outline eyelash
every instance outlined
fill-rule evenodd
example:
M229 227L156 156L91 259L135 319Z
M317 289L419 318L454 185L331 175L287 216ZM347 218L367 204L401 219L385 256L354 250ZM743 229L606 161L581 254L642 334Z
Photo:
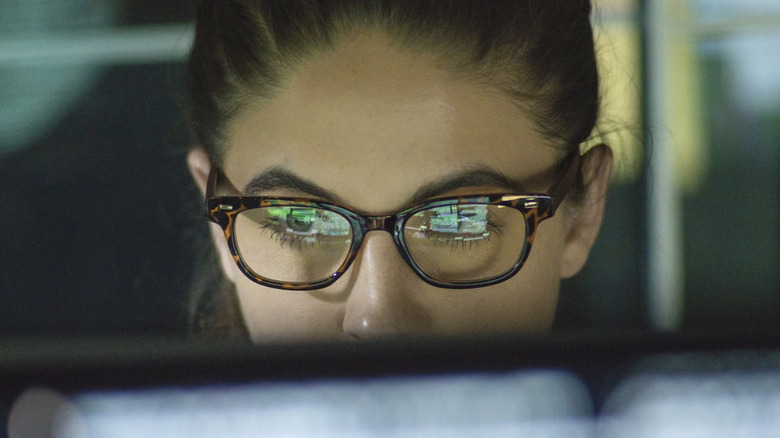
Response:
M488 217L485 228L487 236L485 238L478 241L470 240L472 241L466 241L462 239L457 239L450 237L443 238L440 236L436 236L433 234L438 234L448 236L448 233L440 233L434 232L426 233L426 239L435 240L434 245L438 244L439 242L443 242L443 246L453 245L452 251L460 249L464 251L471 248L473 246L477 246L486 241L490 241L491 236L503 234L503 230L504 226L495 222ZM468 245L469 248L465 247Z
M266 223L260 224L257 228L261 230L261 234L267 231L270 232L269 238L277 241L283 249L286 244L291 249L303 250L306 245L313 246L319 243L320 239L318 235L313 238L317 241L315 242L306 241L312 239L313 236L304 236L285 233L285 232L279 229L280 225L278 221L267 221Z

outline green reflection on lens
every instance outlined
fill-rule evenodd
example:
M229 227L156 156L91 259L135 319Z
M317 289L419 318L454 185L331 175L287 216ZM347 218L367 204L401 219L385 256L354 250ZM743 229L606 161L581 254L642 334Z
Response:
M316 209L310 208L284 207L271 207L269 210L269 216L274 219L283 221L292 230L298 232L305 232L310 230L317 215Z
M286 226L290 231L302 233L306 233L311 232L315 234L320 234L328 236L346 236L350 234L351 230L350 223L338 215L327 210L305 207L269 207L267 210L270 219Z

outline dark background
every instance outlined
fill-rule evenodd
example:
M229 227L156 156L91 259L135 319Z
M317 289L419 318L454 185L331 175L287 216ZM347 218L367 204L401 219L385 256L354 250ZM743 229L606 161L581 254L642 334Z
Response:
M91 86L34 143L0 154L0 203L3 207L0 235L0 335L129 334L184 334L186 317L185 304L198 238L205 228L199 194L189 180L184 158L189 141L184 120L184 80L182 59L167 62L102 63L91 66ZM98 2L114 9L114 21L94 25L97 30L189 21L193 2L181 0L163 2L134 0ZM50 32L80 32L79 18L98 3L72 1L71 9L61 4L63 17L47 16ZM18 1L18 15L31 14L38 8L51 6L47 1ZM57 66L43 65L21 68L55 70ZM24 36L25 28L15 32Z

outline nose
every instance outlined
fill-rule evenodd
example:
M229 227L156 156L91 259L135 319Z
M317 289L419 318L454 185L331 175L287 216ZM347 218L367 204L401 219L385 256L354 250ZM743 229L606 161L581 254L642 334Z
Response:
M344 333L353 338L363 339L424 332L430 324L429 316L419 302L419 292L426 284L418 278L402 258L389 234L381 231L372 231L367 234L357 258L351 268L351 288L346 304L343 326Z

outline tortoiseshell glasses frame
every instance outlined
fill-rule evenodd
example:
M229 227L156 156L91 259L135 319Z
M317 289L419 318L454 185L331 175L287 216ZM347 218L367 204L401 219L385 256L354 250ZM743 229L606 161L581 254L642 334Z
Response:
M209 220L219 225L222 229L232 257L239 268L250 280L267 287L290 290L313 290L329 286L344 274L356 257L366 234L370 231L381 230L390 233L402 257L420 279L432 285L443 288L462 289L488 286L507 280L517 273L528 258L539 223L553 216L576 179L579 171L580 155L578 149L565 159L559 178L545 194L496 194L439 198L407 208L395 214L383 216L372 216L362 215L343 207L322 201L300 198L256 196L242 196L240 191L228 179L219 167L212 165L206 188L206 214ZM472 281L459 281L453 282L437 280L423 270L411 255L403 232L408 219L423 210L446 206L468 205L469 204L508 207L521 212L525 219L525 242L516 260L508 270L497 275ZM325 278L310 282L286 282L264 277L254 272L241 255L235 232L236 219L243 211L268 207L299 207L324 210L340 215L348 221L352 231L351 243L342 263ZM218 188L237 195L216 196Z

